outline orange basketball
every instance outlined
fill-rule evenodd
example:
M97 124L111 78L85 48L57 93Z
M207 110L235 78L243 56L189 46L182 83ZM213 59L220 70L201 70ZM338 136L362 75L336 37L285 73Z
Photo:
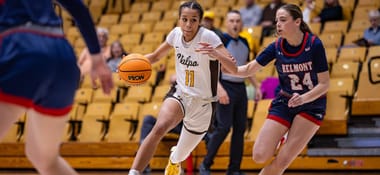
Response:
M128 84L133 85L139 85L144 83L150 78L152 70L151 64L149 60L142 55L137 53L133 53L124 57L121 61L118 67L118 71L119 77L123 80L125 80Z

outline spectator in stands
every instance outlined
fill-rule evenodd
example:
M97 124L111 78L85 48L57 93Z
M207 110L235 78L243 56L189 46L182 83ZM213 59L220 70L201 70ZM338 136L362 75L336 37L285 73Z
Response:
M204 12L203 18L201 22L201 26L205 27L206 28L215 32L219 37L222 41L223 43L225 42L223 37L223 33L220 29L216 28L214 23L215 17L215 15L213 11L212 11L209 10Z
M99 42L101 48L101 52L103 56L104 61L105 60L110 57L110 46L107 45L108 37L109 33L107 29L99 27L97 29L97 34ZM91 69L92 63L92 62L88 48L85 48L81 53L79 57L78 62L82 76L89 73Z
M157 120L156 117L158 116L146 115L148 116L144 116L143 123L141 129L140 141L139 143L141 144L145 138L146 138L153 128ZM173 95L175 91L176 80L176 76L175 74L170 77L170 82L172 85L171 89L170 89L166 95L165 99L166 97L173 96ZM182 130L183 122L180 122L177 126L170 130L169 133L180 134L181 130ZM149 165L144 169L143 174L148 174L152 171L151 170Z
M288 167L304 148L320 127L326 111L326 94L329 87L329 71L324 47L321 40L312 34L309 27L302 19L302 10L296 5L290 3L279 8L276 14L276 27L279 38L267 47L254 60L243 66L239 66L236 74L240 77L248 77L253 75L264 66L268 65L271 61L275 60L276 69L279 77L281 90L271 104L269 109L269 113L256 139L253 150L253 160L258 163L264 163L272 159L275 154L274 159L261 170L260 175L282 175ZM276 155L278 144L288 131L287 139Z
M219 102L216 111L215 128L209 137L207 145L207 153L199 169L200 175L210 175L210 168L213 163L213 160L220 146L223 142L228 134L231 128L233 128L233 132L231 140L230 157L230 163L227 171L227 175L237 175L242 174L240 170L240 166L242 158L244 143L244 134L246 126L247 116L247 97L245 79L231 76L222 72L218 87L218 93L217 91ZM244 65L249 61L250 51L247 40L238 35L242 29L243 25L240 12L236 10L228 11L226 18L226 23L227 33L223 34L226 40L225 46L231 55L235 58L237 65ZM256 97L257 100L261 98L259 83L255 80L254 76L248 78L255 87Z
M127 53L123 47L123 45L118 41L116 41L112 43L110 47L110 54L111 56L106 60L108 65L113 72L117 72L118 66L123 57L127 55Z
M319 22L324 23L327 21L331 21L342 20L343 18L343 13L341 5L339 4L339 0L325 0L324 6L318 16L312 19L312 22Z
M305 2L303 4L302 10L303 14L303 18L306 23L310 23L312 19L313 19L318 16L319 13L321 9L316 6L315 0L305 0Z
M242 15L243 26L246 27L256 26L259 25L260 20L262 16L262 9L259 5L255 4L255 0L245 0L245 6L240 9L241 17Z
M367 29L364 32L363 38L368 42L368 45L380 45L380 12L377 10L370 10L368 16L369 16L369 20L371 24L371 26Z
M275 22L276 12L281 6L285 4L285 3L282 2L282 0L272 0L272 2L267 5L263 10L262 16L260 21L260 25L263 26L263 31L262 35L263 37L272 35L275 31Z

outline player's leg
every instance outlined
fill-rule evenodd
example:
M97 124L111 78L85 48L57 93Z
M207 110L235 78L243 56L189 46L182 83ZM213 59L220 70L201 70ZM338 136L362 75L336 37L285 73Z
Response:
M255 141L253 148L253 160L258 163L264 163L274 156L277 146L279 142L283 136L288 130L288 127L282 124L277 121L270 119L266 119L260 131L256 140Z
M144 140L140 146L138 150L132 166L131 170L141 172L147 166L155 151L158 144L164 136L167 133L179 123L183 118L183 113L179 102L173 98L167 98L163 103L157 118L156 124L154 126L152 130Z
M274 160L260 172L260 175L282 175L286 169L291 163L299 154L307 144L319 128L319 125L299 115L297 115L293 121L291 128L290 127L287 140Z
M0 112L1 116L0 129L0 140L6 135L8 131L11 127L26 110L25 108L20 106L8 103L2 102L0 100Z
M43 175L73 175L77 174L69 165L59 154L61 141L65 126L67 124L68 116L51 116L39 113L33 110L29 110L27 116L28 116L26 128L26 146L25 150L27 156L39 173Z

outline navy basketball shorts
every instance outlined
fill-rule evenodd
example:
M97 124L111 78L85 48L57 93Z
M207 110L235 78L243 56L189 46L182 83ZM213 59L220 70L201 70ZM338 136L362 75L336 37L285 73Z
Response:
M299 115L312 122L319 126L320 126L324 117L326 109L326 97L324 96L319 98L314 101L297 107L291 108L288 107L288 102L289 98L279 95L272 101L271 106L269 109L269 113L267 118L276 121L289 128L290 128L291 125L296 115Z
M62 116L70 112L72 105L75 92L79 84L80 72L76 62L76 58L73 49L63 35L45 33L36 31L19 30L15 29L14 31L9 31L0 33L0 101L18 105L28 108L47 115L56 116Z

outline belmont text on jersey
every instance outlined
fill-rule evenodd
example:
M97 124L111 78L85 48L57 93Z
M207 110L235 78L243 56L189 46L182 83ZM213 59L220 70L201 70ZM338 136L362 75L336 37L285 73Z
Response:
M290 64L284 64L280 65L282 66L282 72L285 73L301 72L305 72L312 71L312 61L309 61L304 63Z

